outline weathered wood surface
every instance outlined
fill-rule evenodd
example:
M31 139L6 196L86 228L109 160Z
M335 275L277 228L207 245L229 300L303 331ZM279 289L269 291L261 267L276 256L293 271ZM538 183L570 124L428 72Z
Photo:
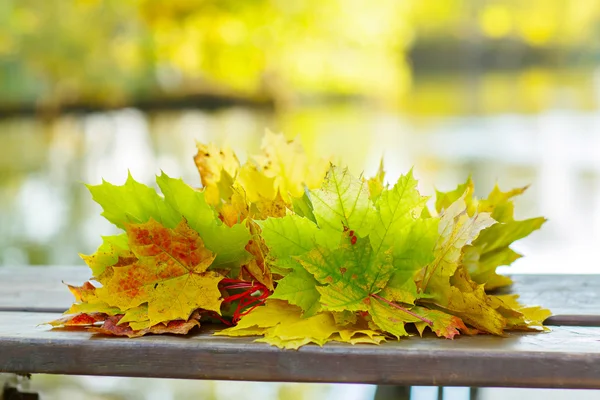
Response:
M73 301L73 297L62 282L79 285L90 277L89 269L84 265L75 267L0 267L0 310L61 312L68 308ZM518 293L523 303L527 305L540 305L550 309L555 315L577 315L600 316L600 275L517 275L513 276L515 283L507 292Z
M504 289L503 293L510 292L519 294L522 303L528 305L540 305L551 310L555 315L583 315L596 316L600 315L600 274L596 275L513 275L514 284L509 289Z
M487 336L461 337L452 341L433 337L405 339L386 343L380 346L329 344L321 348L312 344L297 351L284 351L265 344L253 343L251 338L230 338L213 336L208 332L201 332L184 337L168 336L154 336L135 339L97 337L84 331L54 330L36 324L58 317L58 314L38 313L0 312L0 372L71 374L200 379L313 382L352 382L405 385L440 385L575 388L600 388L600 328L582 328L556 327L549 333L513 334L506 338Z
M63 282L79 285L90 278L90 269L85 265L74 267L64 266L0 267L0 310L23 311L62 312L68 308L74 300L72 295Z

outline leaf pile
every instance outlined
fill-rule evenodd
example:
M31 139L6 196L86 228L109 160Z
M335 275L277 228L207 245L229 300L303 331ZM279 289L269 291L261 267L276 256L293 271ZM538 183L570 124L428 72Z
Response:
M511 284L510 279L495 272L497 266L508 265L520 257L509 245L541 227L544 218L515 221L513 199L526 188L503 192L496 186L486 199L476 199L471 179L450 193L437 192L433 209L427 208L428 198L420 194L411 170L392 186L385 185L383 165L374 178L353 177L348 170L331 165L327 160L310 158L298 143L267 131L260 155L251 157L243 166L231 149L199 144L195 161L204 187L200 190L162 174L156 178L162 195L129 177L123 187L106 183L89 187L95 201L103 207L103 215L125 233L105 238L95 254L83 257L94 277L80 287L69 286L77 301L54 326L84 326L100 333L133 337L153 333L186 333L203 321L219 321L229 326L215 334L233 336L263 336L259 340L281 347L295 349L310 342L320 345L332 341L375 344L428 329L441 337L452 338L459 334L487 333L503 336L507 330L539 330L550 312L538 307L520 306L515 295L491 295L487 291Z

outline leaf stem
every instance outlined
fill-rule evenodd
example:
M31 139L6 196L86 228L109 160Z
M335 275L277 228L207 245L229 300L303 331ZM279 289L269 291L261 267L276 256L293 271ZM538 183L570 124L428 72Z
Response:
M389 305L406 313L426 323L430 326L433 326L433 321L432 321L413 312L397 304L385 299L382 297L376 294L370 294L370 296L382 301Z

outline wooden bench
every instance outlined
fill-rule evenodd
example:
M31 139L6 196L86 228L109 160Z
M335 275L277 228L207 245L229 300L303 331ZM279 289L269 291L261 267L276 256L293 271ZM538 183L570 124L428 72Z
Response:
M376 346L362 345L328 344L322 348L312 345L306 346L297 351L283 351L268 345L253 342L252 338L232 338L212 336L208 328L185 337L169 336L150 336L136 339L101 337L79 330L54 330L37 324L54 319L72 303L72 297L61 281L79 284L90 276L87 267L2 267L0 271L0 372L27 374L32 373L227 380L359 383L408 386L414 385L492 387L566 388L587 388L600 389L600 275L514 275L516 283L510 290L521 295L522 302L531 305L539 304L551 309L555 315L547 321L553 331L546 333L514 333L505 338L488 336L462 337L452 340L413 337Z

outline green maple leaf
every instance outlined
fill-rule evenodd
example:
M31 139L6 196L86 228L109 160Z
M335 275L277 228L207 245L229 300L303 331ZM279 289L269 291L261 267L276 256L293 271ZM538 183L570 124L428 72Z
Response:
M295 256L303 254L311 250L315 247L317 241L317 237L321 237L322 233L316 224L309 219L296 215L287 215L280 218L275 218L271 217L265 220L260 221L256 221L262 231L262 236L269 250L270 257L281 258Z
M159 195L155 190L145 185L138 182L129 174L127 180L124 185L119 186L111 184L103 180L102 184L98 185L87 185L92 195L94 201L101 205L103 209L102 215L113 224L124 230L127 223L144 223L150 220L151 218L169 228L174 228L181 221L181 215L173 208L165 202L164 198Z
M474 184L470 176L465 183L457 186L457 188L451 191L447 192L441 192L436 190L436 199L435 208L438 213L442 213L445 209L449 207L454 203L460 198L464 196L465 201L467 206L470 206L473 200L474 188Z
M355 232L362 237L368 235L372 227L371 218L373 211L373 206L369 196L368 183L361 179L354 178L347 169L342 169L332 166L328 172L322 188L311 192L311 198L313 205L313 213L320 228L330 232L342 232L349 229Z
M305 316L313 315L320 309L319 296L316 279L291 257L298 256L308 253L316 247L318 242L332 246L332 236L324 234L313 221L298 215L288 215L282 218L269 218L263 221L257 221L262 231L262 236L269 250L269 257L271 262L279 267L287 267L292 270L280 281L271 297L277 299L285 300L302 308Z
M186 184L180 179L173 179L164 174L157 177L157 182L163 192L164 197L160 196L155 190L134 180L130 174L124 186L116 186L106 182L96 186L88 186L95 200L103 207L103 215L111 222L123 229L130 223L144 223L152 219L158 222L166 228L174 228L184 217L190 227L200 234L207 247L217 255L213 267L233 263L238 265L246 260L249 255L244 248L250 237L248 230L245 225L237 224L230 228L221 222L212 207L207 204L204 198L204 193L195 190Z
M380 161L379 167L376 175L373 177L367 180L367 185L368 183L370 197L373 201L377 201L377 200L383 191L387 187L384 182L385 178L385 172L384 168L383 157Z
M297 258L304 268L313 275L322 286L318 286L317 289L321 295L320 301L323 309L331 311L353 311L368 310L368 302L370 296L379 292L385 287L393 271L392 258L389 252L374 253L368 238L359 238L353 243L349 240L333 250L320 246L306 254Z
M413 279L413 274L433 260L433 249L438 236L437 229L438 219L422 217L427 198L420 195L417 189L417 182L411 173L401 177L392 189L385 189L381 192L376 204L375 224L369 237L375 252L390 249L393 257L394 271L390 280L382 294L386 299L406 303L413 303L417 296L417 289Z
M294 212L298 215L307 218L315 223L317 222L313 212L313 205L307 193L305 192L302 197L292 197L292 204Z
M411 173L401 177L393 188L389 190L383 190L378 198L376 205L376 213L374 225L370 234L370 238L371 244L376 253L382 249L386 249L404 242L408 238L408 234L415 221L419 219L422 211L427 201L426 197L421 196L417 189L417 182Z
M516 241L526 237L540 228L547 220L541 217L518 221L514 220L514 205L512 198L523 193L527 187L512 190L508 192L502 192L496 185L488 197L488 198L479 202L478 209L484 211L491 212L491 216L499 223L484 230L470 248L465 249L465 264L473 280L479 283L485 283L488 290L512 283L509 278L498 275L495 271L498 266L509 265L522 256L513 251L509 246Z
M269 298L285 300L302 308L304 317L309 317L317 313L321 308L320 299L321 295L317 289L318 283L313 276L301 266L297 264L295 269L278 282L277 288Z

